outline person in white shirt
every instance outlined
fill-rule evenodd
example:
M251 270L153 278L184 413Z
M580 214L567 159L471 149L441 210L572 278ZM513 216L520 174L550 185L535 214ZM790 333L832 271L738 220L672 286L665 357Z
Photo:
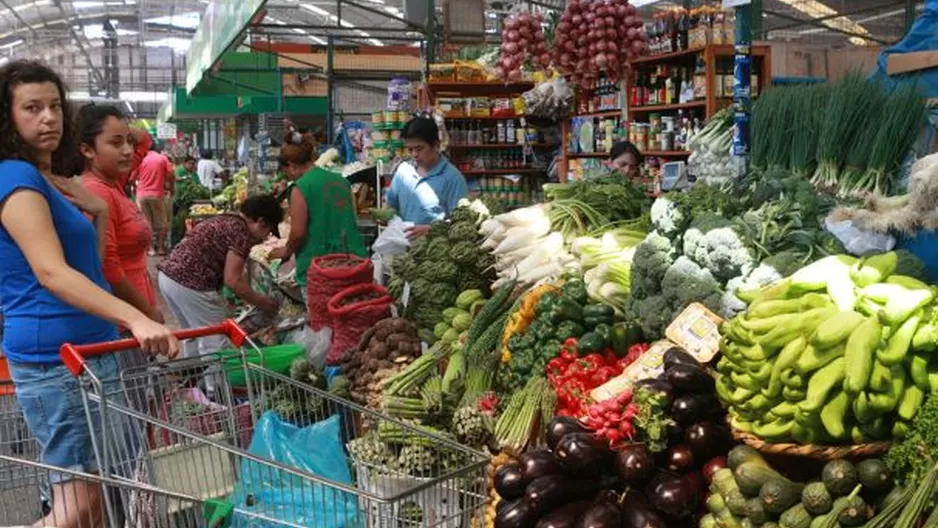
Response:
M221 176L224 171L223 167L219 163L213 159L210 151L206 150L202 152L202 156L197 165L197 173L201 185L210 190L215 190L216 185L214 183L215 178Z

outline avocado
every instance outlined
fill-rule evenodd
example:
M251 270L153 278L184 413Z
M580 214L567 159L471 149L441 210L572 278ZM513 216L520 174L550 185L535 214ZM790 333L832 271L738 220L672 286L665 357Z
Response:
M868 518L868 510L865 502L861 497L857 496L848 500L846 506L838 517L839 523L844 526L858 526L864 524Z
M885 492L893 486L893 480L886 464L881 459L872 458L859 462L856 466L856 470L860 484L862 484L864 489L873 492L878 493Z
M822 470L822 479L827 489L833 497L840 497L849 494L856 486L858 482L858 477L856 469L854 465L848 461L844 460L834 460L827 463Z
M800 485L792 483L786 480L772 479L765 483L760 490L759 496L767 513L774 514L780 514L794 505L798 502L801 496L801 489Z
M832 507L833 500L825 485L821 482L811 482L802 490L802 503L805 507L807 511L813 515L822 515L828 513Z
M730 450L727 456L727 466L734 471L743 463L749 461L759 462L764 465L768 465L763 458L759 451L747 445L739 445Z
M764 507L762 500L758 498L752 498L747 501L746 506L746 518L751 522L757 526L759 526L768 521L769 517Z

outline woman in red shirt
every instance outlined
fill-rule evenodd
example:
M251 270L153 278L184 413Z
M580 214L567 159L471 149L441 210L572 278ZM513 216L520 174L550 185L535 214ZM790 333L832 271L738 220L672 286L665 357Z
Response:
M162 322L155 292L147 267L147 253L151 245L152 233L146 220L135 203L123 191L129 175L139 164L151 144L151 139L146 132L131 130L122 112L113 106L101 105L88 105L79 110L77 124L81 159L79 168L83 185L107 203L110 215L105 237L103 260L104 275L116 296L132 305L155 321Z

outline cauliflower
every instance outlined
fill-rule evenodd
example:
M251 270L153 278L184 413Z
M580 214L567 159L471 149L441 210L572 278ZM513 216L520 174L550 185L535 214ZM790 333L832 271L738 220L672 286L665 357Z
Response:
M631 280L632 294L639 297L645 297L655 294L660 291L660 283L667 269L674 261L677 252L669 239L653 231L636 247L633 259Z
M736 277L728 282L720 301L720 308L719 315L725 319L730 319L743 312L747 309L748 305L736 296L736 292L743 283L745 279L742 277Z
M717 281L709 271L701 267L685 256L677 258L672 266L668 268L661 282L661 294L668 302L671 307L672 314L676 316L690 304L694 302L700 302L713 311L718 311L722 294L721 284Z
M676 203L664 197L656 199L650 209L650 217L652 225L658 232L666 236L671 237L685 230L690 218Z
M726 225L726 221L723 217L710 213L700 215L694 219L684 234L682 249L684 255L696 261L698 251L705 243L705 235L712 229Z
M741 230L731 221L717 215L710 214L699 217L691 225L684 237L683 254L705 268L723 284L735 277L749 274L755 263L754 254L746 238L741 234Z

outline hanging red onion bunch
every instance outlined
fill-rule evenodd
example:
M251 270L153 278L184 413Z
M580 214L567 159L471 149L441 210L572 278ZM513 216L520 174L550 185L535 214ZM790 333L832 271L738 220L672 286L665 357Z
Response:
M542 28L543 16L539 13L532 14L525 11L508 16L504 21L500 57L495 69L495 75L500 80L508 82L517 82L521 80L521 69L527 60L533 68L544 69L549 68L551 56L548 52L545 36Z
M605 71L607 78L619 80L623 78L630 60L648 52L648 45L641 18L634 7L625 0L569 0L557 26L554 39L553 60L555 67L563 74L569 76L573 83L586 84L598 78L601 71Z

